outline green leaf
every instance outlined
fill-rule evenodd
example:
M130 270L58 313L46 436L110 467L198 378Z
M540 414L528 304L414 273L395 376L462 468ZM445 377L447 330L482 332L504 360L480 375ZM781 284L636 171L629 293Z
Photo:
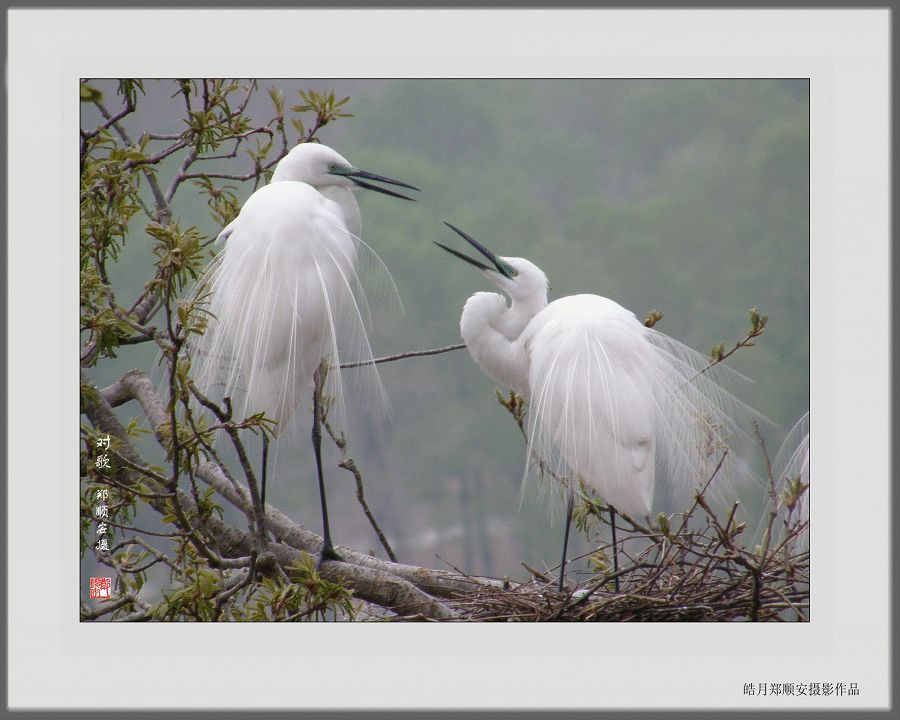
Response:
M80 98L81 102L98 102L102 101L103 95L99 90L85 83L81 83L80 88Z

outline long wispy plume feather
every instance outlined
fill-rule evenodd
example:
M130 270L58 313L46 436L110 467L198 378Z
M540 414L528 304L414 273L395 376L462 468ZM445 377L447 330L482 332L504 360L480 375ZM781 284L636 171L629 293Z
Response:
M724 503L733 502L740 487L750 482L760 489L759 475L745 459L755 447L754 424L768 421L734 396L728 387L747 379L725 367L710 367L708 358L658 331L643 327L637 333L633 316L625 310L621 317L592 324L590 316L579 319L579 330L572 332L572 318L542 325L527 341L530 359L529 382L531 390L528 432L530 451L527 471L550 470L578 492L580 479L590 492L592 479L603 478L609 497L603 499L627 513L639 516L656 509L672 512L688 507L694 491L703 486L725 455L709 493Z
M810 495L810 416L808 411L802 416L788 433L777 454L773 463L774 480L779 496L779 518L782 524L787 523L792 526L796 524L805 524L799 535L800 544L807 548L809 543ZM783 503L790 498L794 498L794 506L789 510ZM800 486L792 487L799 480Z
M286 236L277 224L270 227L257 225L250 234L239 220L232 224L226 246L210 264L194 292L210 315L205 333L192 342L193 375L201 390L217 401L231 396L236 418L263 412L277 423L276 432L280 438L297 424L297 408L310 404L313 373L322 358L330 364L324 392L331 397L330 418L335 427L346 428L345 380L339 366L341 362L363 362L363 366L350 370L354 387L365 390L359 402L386 407L387 401L365 328L371 314L356 265L360 239L350 234L332 202L313 197L322 207L315 223L298 214L292 219L305 233ZM261 190L297 192L298 183L276 183ZM327 243L314 242L323 232L331 240ZM375 255L368 247L364 254Z

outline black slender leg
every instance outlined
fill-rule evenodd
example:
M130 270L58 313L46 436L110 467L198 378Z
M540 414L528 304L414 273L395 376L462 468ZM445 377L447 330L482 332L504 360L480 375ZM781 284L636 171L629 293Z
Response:
M568 494L567 503L566 520L561 564L560 566L559 583L558 588L561 593L563 589L565 574L565 570L567 554L567 548L571 523L573 511L574 499L574 493L570 491Z
M267 478L267 462L269 446L269 439L267 434L263 433L262 460L261 485L261 503L265 513Z
M318 369L314 375L313 411L314 417L312 432L312 440L316 464L321 504L323 527L323 544L316 567L319 567L327 560L340 560L331 539L327 508L326 495L322 470L321 451L320 404L321 388Z
M615 575L614 580L614 586L617 593L620 591L620 585L618 573L619 569L618 558L618 548L616 536L616 524L615 522L616 512L612 506L609 506L611 528L613 549L613 566Z
M265 521L266 505L267 469L269 442L269 437L263 432L262 461L260 491L260 498L262 510L262 520L263 526L261 529L262 534L268 541L268 532Z

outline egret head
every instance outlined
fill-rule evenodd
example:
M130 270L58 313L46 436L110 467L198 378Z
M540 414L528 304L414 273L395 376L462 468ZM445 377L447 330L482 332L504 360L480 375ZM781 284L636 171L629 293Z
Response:
M304 182L318 189L328 186L342 186L352 190L361 187L402 199L413 200L413 198L366 181L373 181L414 190L419 190L414 186L356 168L334 150L322 144L309 142L295 146L277 165L272 177L272 181L287 181Z
M499 257L464 232L446 222L444 223L461 236L490 262L491 266L469 257L441 243L434 242L440 247L481 270L483 275L501 289L514 301L522 302L536 298L547 299L548 283L546 276L541 269L527 259L515 257Z

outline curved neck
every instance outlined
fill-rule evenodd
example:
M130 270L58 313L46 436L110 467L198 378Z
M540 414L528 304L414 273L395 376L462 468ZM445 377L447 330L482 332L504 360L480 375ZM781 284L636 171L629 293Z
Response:
M361 226L361 217L359 208L353 192L350 188L337 184L318 185L306 182L324 197L336 203L340 208L345 222L354 242L360 240ZM277 165L270 182L305 182L302 180L292 179L286 175L288 171L283 169L282 164Z
M547 299L546 295L532 297L526 300L511 300L509 308L505 308L505 313L499 314L494 327L511 340L516 339L535 316L547 306Z
M513 315L503 296L493 293L480 292L472 296L464 307L460 324L461 334L472 357L485 373L499 383L526 397L529 393L527 365L524 350L519 336L530 318L522 323L523 316ZM510 337L514 326L521 324L514 336Z
M334 184L335 185L327 185L316 188L323 196L339 205L348 229L352 235L354 241L358 241L361 236L361 217L359 208L356 200L353 191L348 188Z

